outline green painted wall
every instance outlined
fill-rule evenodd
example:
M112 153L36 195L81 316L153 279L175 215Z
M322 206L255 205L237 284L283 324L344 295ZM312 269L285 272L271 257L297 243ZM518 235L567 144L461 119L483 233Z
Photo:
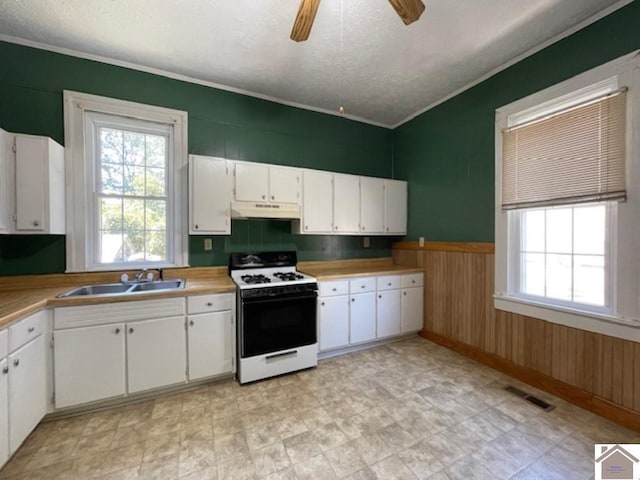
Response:
M394 172L396 178L409 180L409 220L408 239L415 240L420 236L437 241L481 241L492 242L494 238L494 129L495 109L632 51L640 48L640 2L635 1L584 29L544 49L394 130Z
M9 131L50 136L63 145L63 89L73 90L188 111L189 117L189 153L219 156L234 159L315 168L340 172L387 177L392 173L392 131L385 129L333 116L290 107L267 101L114 66L7 43L0 42L0 127ZM195 266L210 265L226 265L229 251L272 249L284 247L298 249L302 260L313 260L390 255L391 238L372 239L371 249L360 250L361 238L322 236L306 237L291 235L289 222L253 220L249 221L234 221L231 236L214 238L214 252L203 252L201 237L190 237L190 263ZM63 272L65 265L64 236L0 236L0 275Z

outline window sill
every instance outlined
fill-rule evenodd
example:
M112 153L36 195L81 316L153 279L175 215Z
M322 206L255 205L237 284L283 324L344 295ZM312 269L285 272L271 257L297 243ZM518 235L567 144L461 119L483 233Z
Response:
M494 305L496 309L543 320L553 323L591 332L633 341L640 342L640 324L639 320L621 318L613 316L552 305L544 304L527 299L499 294L494 294Z

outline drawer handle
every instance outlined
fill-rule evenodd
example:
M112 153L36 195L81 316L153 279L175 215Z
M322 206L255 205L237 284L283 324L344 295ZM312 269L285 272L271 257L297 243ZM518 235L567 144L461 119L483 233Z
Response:
M271 355L266 356L264 360L270 360L278 358L286 357L290 356L297 355L298 351L296 350L291 350L293 351L279 353Z
M332 288L332 292L333 290L334 292L338 290L336 288Z
M393 283L388 283L388 286L391 286L392 284Z
M15 360L14 358L13 365L16 367L18 367L20 363L20 361L17 357Z
M207 301L206 306L211 307L213 306L213 302L208 302Z
M9 369L6 365L4 368L3 366L2 373L3 374L5 375L8 374Z
M32 333L35 329L35 328L36 327L32 326L28 328L28 333Z

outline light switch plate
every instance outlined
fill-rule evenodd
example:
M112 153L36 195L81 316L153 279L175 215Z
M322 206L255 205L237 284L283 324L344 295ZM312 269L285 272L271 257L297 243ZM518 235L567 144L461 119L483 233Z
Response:
M363 237L363 247L365 248L369 248L370 246L370 237Z
M204 241L204 250L207 251L212 251L212 239L210 238L205 238Z
M419 245L420 247L424 247L424 237L419 237Z

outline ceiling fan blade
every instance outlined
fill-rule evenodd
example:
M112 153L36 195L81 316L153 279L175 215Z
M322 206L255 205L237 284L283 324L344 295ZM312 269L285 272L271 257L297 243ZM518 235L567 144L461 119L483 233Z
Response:
M404 23L408 25L418 20L425 9L424 3L420 0L389 0L389 2L393 7Z
M298 42L304 41L308 39L316 14L320 1L321 0L301 0L299 8L291 33L290 38L295 41Z

